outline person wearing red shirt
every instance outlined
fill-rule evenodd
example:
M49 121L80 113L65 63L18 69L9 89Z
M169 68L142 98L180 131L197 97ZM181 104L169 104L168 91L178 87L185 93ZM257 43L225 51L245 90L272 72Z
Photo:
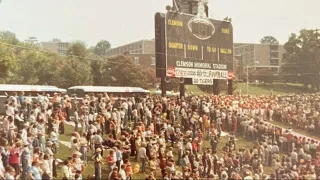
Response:
M114 152L112 149L109 153L108 157L107 155L107 160L109 171L112 171L116 164L115 155L114 157Z
M197 138L193 141L192 146L194 154L196 154L198 151L199 146L198 148L198 142Z
M9 162L10 166L11 166L15 169L16 175L16 176L19 175L20 171L20 148L21 144L19 142L17 143L11 148L9 156Z

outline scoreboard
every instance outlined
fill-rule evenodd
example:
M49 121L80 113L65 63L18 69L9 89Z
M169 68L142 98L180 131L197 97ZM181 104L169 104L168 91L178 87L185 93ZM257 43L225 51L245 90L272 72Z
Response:
M231 23L229 22L214 20L196 15L192 15L173 12L168 12L162 15L163 19L162 31L164 40L160 43L164 44L161 50L159 43L162 37L156 35L156 61L166 61L163 63L156 63L158 69L165 69L164 76L171 77L192 78L194 83L199 82L211 82L212 79L227 79L229 74L233 69L233 29ZM165 56L160 56L162 52Z

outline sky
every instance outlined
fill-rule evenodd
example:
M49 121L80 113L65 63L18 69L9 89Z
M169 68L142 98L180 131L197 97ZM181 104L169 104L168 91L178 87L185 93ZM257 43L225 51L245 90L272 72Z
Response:
M100 40L108 40L114 48L115 47L143 39L154 39L154 14L157 12L165 12L165 7L172 4L172 0L2 0L0 7L0 31L8 30L16 34L20 40L24 40L30 37L37 37L38 41L49 41L55 38L61 39L63 41L73 41L80 40L85 42L89 46L93 46ZM245 43L258 43L261 38L265 36L274 36L282 44L286 42L291 33L297 33L304 28L311 29L320 28L320 13L319 9L320 5L320 0L209 0L209 17L214 19L221 20L225 17L231 17L234 30L234 42Z

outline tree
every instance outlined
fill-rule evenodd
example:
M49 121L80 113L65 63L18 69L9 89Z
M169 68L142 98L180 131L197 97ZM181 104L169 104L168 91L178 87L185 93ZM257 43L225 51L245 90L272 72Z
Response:
M56 74L54 74L53 80L53 84L59 87L66 88L73 86L80 85L92 85L93 80L89 63L80 61L78 59L72 58L67 58L62 62L60 62L59 67Z
M313 30L302 29L299 35L293 34L289 37L288 41L284 46L286 52L283 56L282 75L287 80L294 80L302 83L306 86L311 85L315 91L319 89L320 74L319 76L320 70L320 39L319 35L317 31Z
M9 31L0 31L0 40L8 44L16 45L20 42L19 41L15 34Z
M46 67L49 62L49 61L48 57L44 54L38 51L25 51L20 55L22 56L18 56L19 60L19 63L21 66L20 70L16 72L16 76L20 77L20 81L16 83L27 84L39 84L39 79L41 75L40 71L43 71Z
M139 65L133 63L133 59L131 56L119 55L120 56L115 56L108 59L108 61L107 65L102 68L106 69L103 76L105 77L106 83L106 84L110 85L125 86L135 87L133 86L146 88L147 86L147 80L146 71Z
M14 54L14 49L8 46L1 44L0 45L0 80L3 82L5 82L8 77L12 75L12 73L18 69L19 69L19 65Z
M274 44L278 45L279 43L277 39L272 36L266 36L264 37L260 40L261 45L262 44L273 44L276 45Z
M93 52L98 55L100 56L104 56L106 55L106 51L111 48L111 44L107 41L106 40L102 40L100 41L99 41L93 49Z
M93 84L96 86L106 86L104 85L108 84L108 79L107 74L108 68L109 68L107 63L108 63L106 59L103 59L99 57L95 57L98 55L94 56L92 56L96 58L92 58L94 59L90 61L90 63L93 79Z
M154 86L158 83L160 83L160 78L159 80L156 76L156 72L155 68L147 68L146 70L147 74L148 82L149 83L153 86L151 87L156 87Z
M86 46L83 42L79 41L77 41L73 43L69 46L67 53L68 56L74 56L79 59L81 60L85 59L85 58L88 54L88 52Z

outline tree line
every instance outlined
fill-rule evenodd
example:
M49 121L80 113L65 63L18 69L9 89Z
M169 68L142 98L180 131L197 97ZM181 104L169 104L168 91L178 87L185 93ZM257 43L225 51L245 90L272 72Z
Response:
M142 67L134 63L132 55L120 55L106 58L106 51L112 47L107 40L102 40L93 47L87 47L82 41L77 41L70 43L66 56L62 56L57 53L47 51L34 44L21 41L16 37L14 33L7 31L0 31L0 83L15 84L25 84L54 85L62 88L66 88L77 85L116 86L136 86L146 88L155 86L159 81L155 75L155 69ZM303 84L310 89L317 91L320 89L320 30L306 29L302 29L298 34L292 33L284 46L286 52L282 56L280 78L287 82L295 82ZM279 43L273 36L266 36L260 42L263 44L277 44ZM170 83L174 87L169 89L178 89L178 82L175 81ZM211 87L201 87L205 89Z
M154 86L157 82L155 75L155 70L150 68L146 68L134 63L132 55L120 55L108 58L105 55L106 51L112 47L107 40L102 40L93 47L87 47L83 42L79 41L73 42L69 44L66 56L62 56L57 53L46 51L35 44L23 42L18 40L14 33L7 31L2 31L0 34L0 83L15 84L52 85L63 88L79 85L112 86L118 86L141 87L146 88Z
M299 34L293 33L289 36L288 42L283 45L286 51L283 55L282 62L282 68L281 66L282 71L280 74L286 82L298 82L302 84L309 89L315 91L320 91L320 30L316 29L317 30L311 29L302 29Z

